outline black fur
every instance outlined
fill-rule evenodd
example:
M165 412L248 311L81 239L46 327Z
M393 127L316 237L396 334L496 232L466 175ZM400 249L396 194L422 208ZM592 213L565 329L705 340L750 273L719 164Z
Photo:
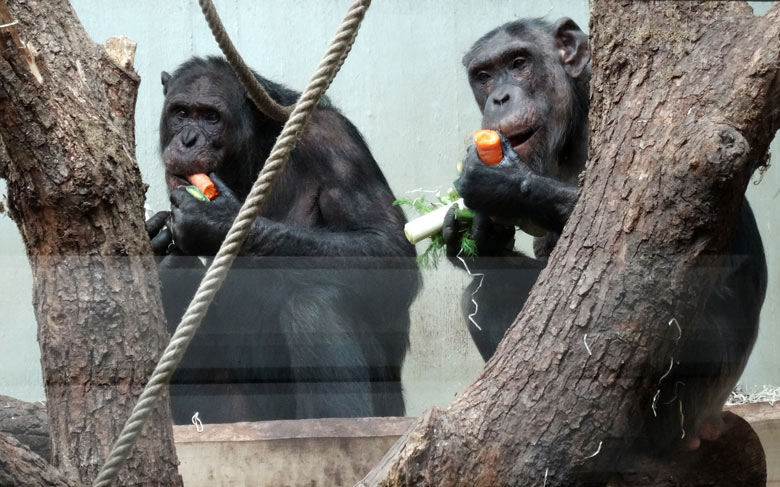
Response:
M460 192L468 206L479 213L472 228L480 257L470 262L472 269L487 274L478 296L479 312L475 318L482 330L468 323L469 330L483 358L488 359L519 312L571 212L578 196L577 176L584 170L587 156L589 57L586 35L568 18L551 23L536 18L505 24L479 39L464 58L474 96L483 114L483 127L501 131L505 158L498 166L490 167L480 162L473 149L468 152L460 182ZM677 365L665 380L657 404L658 417L648 414L643 438L657 451L673 451L681 436L680 400L683 406L689 448L696 447L703 424L718 426L722 405L740 377L757 335L759 315L766 289L767 271L761 239L749 206L745 200L731 250L724 263L721 276L691 334L682 342ZM514 229L506 230L487 215L543 232L534 242L536 259L512 251ZM444 233L450 256L460 248L459 228L451 211L445 223ZM471 295L478 283L474 281L463 295L464 314L472 312Z
M171 382L171 403L175 423L186 423L197 410L205 422L222 422L320 417L393 416L405 414L400 378L401 368L409 343L409 306L417 293L419 277L414 259L415 251L403 236L404 219L384 177L358 130L325 99L319 105L254 224L238 259ZM281 124L258 113L225 61L218 58L195 58L183 64L172 76L163 76L166 98L160 125L161 146L172 205L171 212L149 219L148 229L158 256L166 315L170 328L176 325L204 270L196 256L214 256L281 130ZM198 201L180 187L191 173L209 173L222 193L211 202ZM258 76L270 95L285 106L294 102L299 94ZM165 222L171 231L159 231Z

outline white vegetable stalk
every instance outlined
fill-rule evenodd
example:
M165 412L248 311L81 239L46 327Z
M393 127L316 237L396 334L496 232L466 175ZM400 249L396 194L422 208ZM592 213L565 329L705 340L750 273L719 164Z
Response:
M453 205L457 205L461 208L465 208L462 198L451 203L425 214L410 221L405 225L404 230L406 237L410 243L415 244L422 240L430 237L441 231L446 214Z

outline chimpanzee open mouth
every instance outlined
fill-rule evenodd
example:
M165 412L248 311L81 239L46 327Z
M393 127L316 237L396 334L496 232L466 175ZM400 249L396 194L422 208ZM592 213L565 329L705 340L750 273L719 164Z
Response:
M166 173L165 177L167 185L171 190L181 186L186 186L190 184L187 180L185 176L174 174Z
M537 127L530 127L516 134L509 136L508 139L511 145L515 149L517 149L530 139L537 131Z

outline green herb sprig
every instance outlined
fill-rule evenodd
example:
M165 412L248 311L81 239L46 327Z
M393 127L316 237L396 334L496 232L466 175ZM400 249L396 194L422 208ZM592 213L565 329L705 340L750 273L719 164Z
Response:
M409 207L419 215L423 215L459 200L459 196L455 188L450 188L446 194L435 192L433 201L428 199L425 194L413 199L401 199L394 201L395 205ZM471 235L471 228L475 212L466 208L457 208L455 212L459 230L461 235L461 248L464 255L471 257L477 256L476 244ZM445 254L445 243L441 233L436 233L430 239L430 243L424 252L418 256L417 260L419 267L427 269L436 269Z

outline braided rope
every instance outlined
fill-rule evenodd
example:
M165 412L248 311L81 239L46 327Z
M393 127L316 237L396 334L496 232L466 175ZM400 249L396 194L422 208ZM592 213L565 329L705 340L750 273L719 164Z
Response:
M286 162L289 154L296 144L318 101L330 85L353 43L366 11L370 4L371 0L355 0L338 30L318 68L293 110L250 192L212 263L199 286L197 291L130 415L92 487L106 487L112 484L130 453L148 417L195 334L209 306L224 280L244 241L252 224L260 213L265 196Z
M211 0L199 0L199 4L210 29L219 46L242 85L257 108L265 115L277 121L284 122L289 118L293 107L284 107L273 100L260 83L246 64L231 41Z

